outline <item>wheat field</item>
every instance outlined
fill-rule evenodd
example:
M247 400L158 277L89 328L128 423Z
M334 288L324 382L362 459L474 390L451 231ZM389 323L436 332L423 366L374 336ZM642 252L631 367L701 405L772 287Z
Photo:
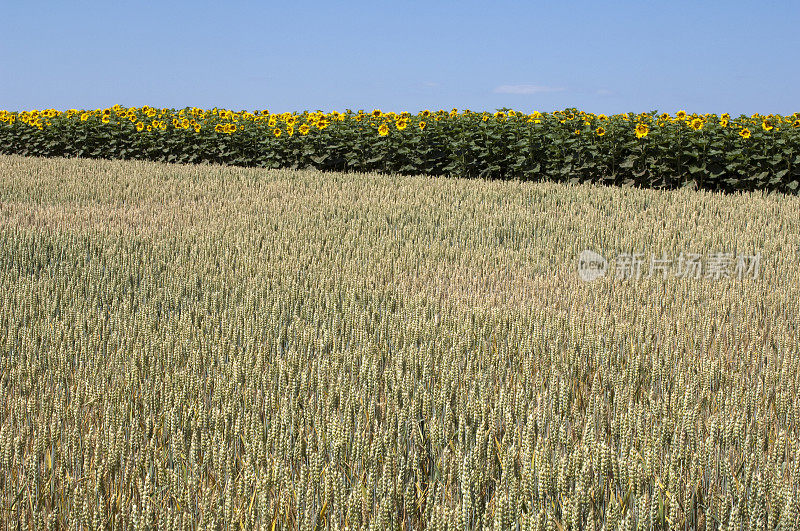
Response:
M5 529L559 529L800 529L800 197L756 193L725 195L687 190L659 191L592 186L128 162L0 156L0 518ZM578 274L578 255L587 248L609 257L626 253L676 257L683 253L761 254L758 277L660 275L583 281Z

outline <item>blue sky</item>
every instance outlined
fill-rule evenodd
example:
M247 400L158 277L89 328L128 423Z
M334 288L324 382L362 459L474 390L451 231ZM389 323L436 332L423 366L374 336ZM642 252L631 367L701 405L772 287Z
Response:
M415 112L425 109L493 111L504 106L525 112L550 111L572 107L595 113L666 111L790 114L800 110L800 71L791 61L800 49L800 2L788 1L566 1L562 2L458 1L244 2L2 1L3 27L0 36L0 110L102 108L118 103L125 106L187 107L283 111L354 109Z

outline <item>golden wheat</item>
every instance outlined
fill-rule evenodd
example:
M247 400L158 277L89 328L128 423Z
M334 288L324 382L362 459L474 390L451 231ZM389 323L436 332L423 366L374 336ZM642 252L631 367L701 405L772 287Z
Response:
M7 528L224 529L684 529L797 528L800 496L800 338L797 317L800 313L800 199L780 195L708 193L389 176L1 156L0 161L0 387L0 501ZM760 252L764 259L759 278L653 278L580 280L575 262L582 249L618 253Z

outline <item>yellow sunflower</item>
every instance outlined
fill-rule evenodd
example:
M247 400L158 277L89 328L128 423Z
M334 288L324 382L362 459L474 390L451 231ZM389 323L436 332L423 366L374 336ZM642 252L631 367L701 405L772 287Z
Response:
M398 130L402 130L406 129L407 125L407 120L403 119L399 119L395 124Z
M602 127L598 127L596 130L597 137L598 136L604 136L606 132L606 130Z
M273 131L273 133L276 138L281 136L282 133L280 129L279 128L275 128Z
M686 112L682 110L681 110L676 113L676 118L679 120L684 120L686 117Z
M702 129L703 125L703 120L700 118L696 118L690 122L690 127L696 131Z
M764 120L762 123L762 127L764 131L771 131L774 127L770 121L768 120Z
M745 139L750 138L751 134L750 130L746 128L743 128L739 133L740 136Z
M298 129L298 131L302 134L300 135L304 135L308 134L309 130L310 130L309 126L306 124L302 124Z
M419 126L420 130L424 130L426 126L426 122L425 121L421 121L419 124Z
M145 129L145 124L141 121L136 124L136 130L140 132Z
M636 127L635 131L637 139L638 138L642 138L648 135L649 129L647 125L643 123L639 123Z
M382 124L379 128L378 131L380 136L384 136L388 135L389 131L389 129L387 125L386 124Z

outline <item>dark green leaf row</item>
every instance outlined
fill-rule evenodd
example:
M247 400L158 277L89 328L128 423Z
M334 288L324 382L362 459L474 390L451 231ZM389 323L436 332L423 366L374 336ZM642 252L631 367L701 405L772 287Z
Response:
M178 163L212 163L241 166L430 175L532 181L583 182L665 189L687 186L727 192L761 190L796 194L800 185L800 117L770 115L735 118L712 115L623 114L606 117L572 109L527 115L504 109L494 113L425 112L416 115L388 113L282 113L181 110L127 109L115 106L115 110L15 113L0 111L0 153L48 157L75 157L143 160Z

